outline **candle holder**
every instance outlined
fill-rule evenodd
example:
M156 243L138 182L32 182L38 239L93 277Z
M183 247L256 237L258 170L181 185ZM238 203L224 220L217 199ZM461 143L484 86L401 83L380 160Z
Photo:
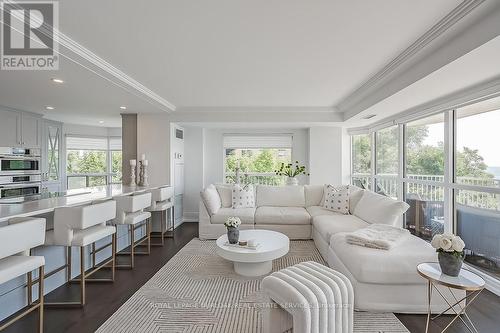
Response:
M136 160L130 160L130 166L131 170L130 177L130 186L135 186L136 184Z
M148 164L147 160L142 160L140 161L139 162L139 181L138 185L141 186L149 186L147 169Z

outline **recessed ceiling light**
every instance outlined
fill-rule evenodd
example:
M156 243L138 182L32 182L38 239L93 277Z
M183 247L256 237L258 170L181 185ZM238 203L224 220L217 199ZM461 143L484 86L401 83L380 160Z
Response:
M64 80L56 78L52 78L51 80L52 82L61 84L64 83Z
M128 108L125 106L120 106L120 109L125 110Z
M53 110L56 108L52 106L45 106L45 109L48 110Z
M99 120L99 124L103 124L105 122L101 120L100 122Z

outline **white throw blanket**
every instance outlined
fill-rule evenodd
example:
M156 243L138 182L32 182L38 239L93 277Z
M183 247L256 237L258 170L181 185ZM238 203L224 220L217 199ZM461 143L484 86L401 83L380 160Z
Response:
M350 244L384 250L389 250L397 245L410 235L408 230L388 225L380 224L373 224L369 226L346 234L346 241Z

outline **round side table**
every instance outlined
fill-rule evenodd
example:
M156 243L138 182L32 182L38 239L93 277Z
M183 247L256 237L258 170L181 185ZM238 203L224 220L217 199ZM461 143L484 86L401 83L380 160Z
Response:
M428 281L428 310L426 326L426 333L428 332L430 320L433 320L451 310L456 314L452 320L442 331L446 331L458 318L462 321L469 331L474 332L478 332L472 321L466 312L467 307L472 303L485 287L485 281L478 275L466 269L462 269L457 277L453 277L442 273L438 262L422 263L417 266L417 270L420 275ZM449 306L447 309L431 318L431 302L433 290L436 290ZM448 300L437 287L438 285L445 286L450 290L450 294L453 296L453 300ZM467 295L460 299L457 298L451 289L464 290ZM461 305L465 300L465 306ZM454 307L458 307L458 312Z

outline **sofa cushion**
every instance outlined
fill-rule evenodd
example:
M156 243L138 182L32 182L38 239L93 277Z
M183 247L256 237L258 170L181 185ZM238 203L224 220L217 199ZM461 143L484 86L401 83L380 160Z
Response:
M284 225L288 224L293 225L297 225L310 224L310 216L304 207L275 207L263 206L257 208L255 215L255 224L275 224Z
M359 202L359 201L363 195L364 191L363 189L354 185L349 185L349 210L352 215L354 211L354 210Z
M343 214L349 214L349 186L339 186L327 185L325 189L323 207L326 209Z
M254 218L256 207L252 207L250 208L239 208L235 209L231 208L220 208L217 213L211 216L210 220L212 224L224 224L229 217L239 217L243 225L244 224L254 224Z
M248 208L255 207L255 200L254 189L253 185L242 186L236 183L232 188L232 208Z
M339 215L339 213L334 212L330 210L328 210L321 206L309 206L311 207L307 207L306 209L311 216L312 217L324 215Z
M330 242L330 246L335 254L356 279L358 282L367 283L394 284L421 284L426 281L419 276L416 270L416 266L422 262L437 262L437 254L430 244L419 238L411 235L403 242L390 250L380 250L349 244L346 242L345 233L339 233L332 236Z
M220 197L217 191L215 186L211 184L201 192L201 197L209 214L211 215L215 214L219 210L221 206L221 202Z
M322 206L323 196L323 190L324 186L322 185L304 185L305 199L305 203L306 207L313 206Z
M345 215L337 213L330 215L322 215L313 217L312 222L314 228L323 238L329 244L331 236L338 233L347 232L351 232L367 226L370 225L369 224L355 216L351 215Z
M272 186L258 185L256 193L256 203L257 207L265 206L282 207L305 207L305 201L304 186Z
M233 185L231 184L215 184L216 188L221 200L221 207L229 208L232 207L232 191Z
M385 196L369 191L365 191L354 209L353 214L369 223L386 224L396 226L400 226L398 223L399 219L410 206L405 202L397 201Z

